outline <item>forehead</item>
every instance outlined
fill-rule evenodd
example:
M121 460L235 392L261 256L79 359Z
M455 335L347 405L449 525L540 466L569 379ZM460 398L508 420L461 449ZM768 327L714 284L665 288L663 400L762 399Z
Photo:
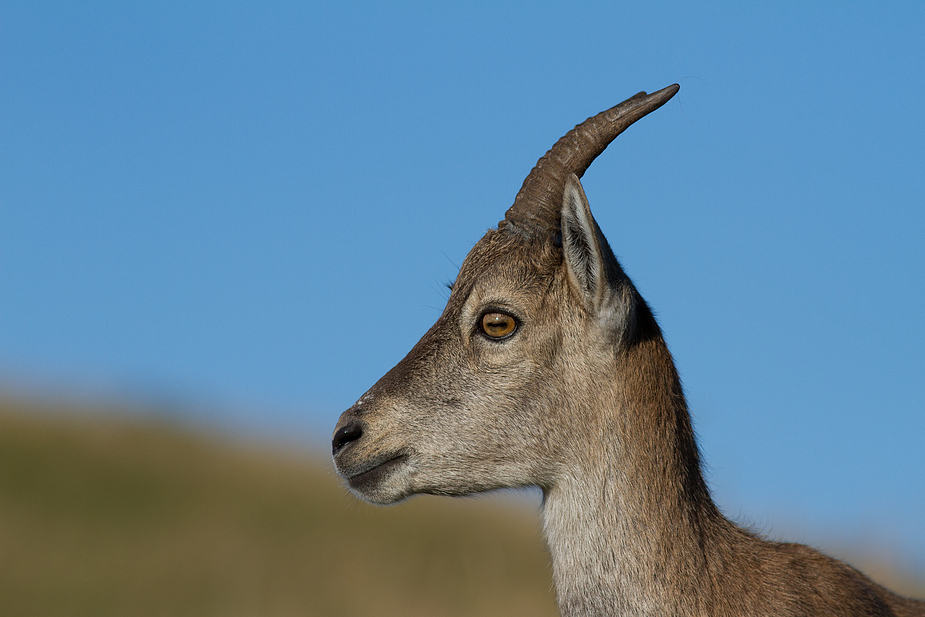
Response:
M490 230L472 249L463 263L456 281L453 286L454 294L458 291L467 296L474 288L499 284L509 285L514 289L542 285L561 263L562 257L561 248L554 246L553 238L532 239L504 230Z

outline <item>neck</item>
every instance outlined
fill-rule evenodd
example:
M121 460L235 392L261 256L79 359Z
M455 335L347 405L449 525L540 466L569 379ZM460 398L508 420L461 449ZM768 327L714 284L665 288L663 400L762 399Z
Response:
M598 436L583 435L584 443L557 482L544 492L543 524L553 563L554 579L562 615L624 615L687 614L701 612L709 587L710 558L706 548L731 526L714 507L700 472L697 451L683 394L670 355L660 337L638 343L619 362L620 383L600 408L609 410L606 423L592 431Z

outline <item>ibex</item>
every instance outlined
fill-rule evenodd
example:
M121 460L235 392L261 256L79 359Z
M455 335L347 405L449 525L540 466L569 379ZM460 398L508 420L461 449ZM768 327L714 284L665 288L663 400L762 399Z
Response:
M904 598L875 583L851 567L802 545L768 542L737 526L719 513L702 475L698 451L678 373L653 314L621 267L592 215L579 178L612 140L635 121L663 105L680 89L673 85L652 94L641 93L573 128L537 162L498 228L489 230L465 258L442 315L407 355L340 417L332 441L334 465L355 494L372 503L389 504L415 494L462 495L506 487L538 486L543 492L542 519L561 614L686 616L925 615L925 602Z

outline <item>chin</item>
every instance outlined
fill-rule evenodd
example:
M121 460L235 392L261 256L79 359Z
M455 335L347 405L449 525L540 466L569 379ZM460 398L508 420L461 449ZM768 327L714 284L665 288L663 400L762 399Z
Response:
M346 470L338 466L338 472L344 477L351 492L361 499L377 505L386 505L400 501L410 496L413 492L410 487L409 478L411 471L407 454L403 453L396 454L374 461L363 466L355 466Z

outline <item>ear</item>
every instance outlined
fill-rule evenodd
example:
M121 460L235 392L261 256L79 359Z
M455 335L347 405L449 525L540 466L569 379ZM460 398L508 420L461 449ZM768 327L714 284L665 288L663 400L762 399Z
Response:
M565 184L561 214L562 245L570 282L583 300L587 309L591 314L600 316L604 313L611 313L612 303L616 296L615 289L620 269L611 250L593 217L585 194L578 178L575 174L571 174Z

